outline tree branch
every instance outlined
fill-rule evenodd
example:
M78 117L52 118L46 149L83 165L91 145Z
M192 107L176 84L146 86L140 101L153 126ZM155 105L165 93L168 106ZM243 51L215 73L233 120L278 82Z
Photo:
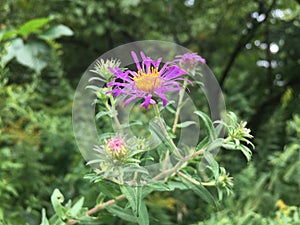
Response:
M274 94L264 101L257 109L255 113L248 121L249 128L255 133L256 130L258 130L263 121L264 123L266 119L267 118L265 117L270 118L275 111L279 104L281 104L281 99L286 90L286 88L275 94ZM286 83L285 87L290 87L294 89L299 89L300 79L300 77L294 77L294 78L290 80Z
M253 24L252 28L247 28L246 30L248 34L246 36L242 34L242 35L237 43L236 47L234 49L231 54L228 62L223 72L219 84L220 82L220 87L223 88L224 86L225 81L227 78L229 74L229 72L233 65L237 57L247 43L254 37L255 33L262 23L268 20L267 19L277 0L273 0L273 1L270 6L267 10L264 10L264 4L260 2L259 6L259 10L258 10L260 14L265 14L265 19L262 21L257 21L254 17L251 21L252 25Z

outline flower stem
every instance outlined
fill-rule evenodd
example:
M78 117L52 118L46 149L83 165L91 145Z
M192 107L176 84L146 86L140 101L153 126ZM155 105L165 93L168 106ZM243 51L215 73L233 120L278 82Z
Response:
M164 170L153 178L153 180L158 180L167 175L174 174L179 171L181 166L182 166L189 160L196 156L204 153L206 151L202 149L195 152L193 153L180 159L180 160L173 168L166 170Z
M176 112L174 121L172 131L175 135L177 125L179 120L179 117L182 106L181 104L182 104L185 91L186 87L188 83L187 80L184 80L183 86L181 90L180 90L178 103Z
M179 171L178 170L177 174L185 179L190 182L194 184L198 185L202 184L200 182L190 177Z
M179 171L178 170L177 174L185 179L190 182L197 185L210 186L214 186L217 184L214 181L210 182L200 182L196 180L191 177L190 177Z
M105 104L106 108L111 112L113 120L114 120L116 124L119 131L120 131L122 127L119 120L117 116L118 114L116 110L115 105L116 102L112 95L111 96L110 94L109 99L111 103L111 105L108 104L108 100Z
M159 108L157 104L156 104L152 107L154 107L155 114L158 118L159 122L159 124L162 130L164 135L165 135L166 139L170 145L173 151L176 155L177 157L182 158L182 156L179 151L175 144L174 144L173 140L170 136L164 124L163 125L163 121L160 115L160 113Z
M119 201L125 198L125 196L126 195L122 194L118 196L114 199L112 199L96 206L90 209L86 212L86 216L87 214L88 216L93 214L117 202L118 201ZM78 223L79 221L74 219L70 219L67 224L70 225Z

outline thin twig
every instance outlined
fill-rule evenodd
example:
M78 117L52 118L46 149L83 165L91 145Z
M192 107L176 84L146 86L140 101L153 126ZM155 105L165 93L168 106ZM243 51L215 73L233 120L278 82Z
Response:
M95 213L104 208L113 204L117 201L121 200L125 198L125 195L122 194L118 196L114 199L112 199L97 206L87 211L87 215L91 215Z
M170 152L171 151L167 150L165 158L163 165L163 170L166 170L168 164Z
M113 204L116 202L125 198L125 194L124 196L123 194L118 196L114 199L112 199L96 206L92 208L86 212L86 216L87 214L88 216L93 214L99 211L104 208ZM80 221L74 219L70 219L67 224L70 225L75 224Z
M176 112L174 121L172 131L175 135L177 125L179 120L179 117L182 106L181 104L182 104L185 91L187 84L187 80L184 80L183 86L181 90L180 91L178 103Z
M122 127L119 120L117 116L118 115L116 110L115 105L116 101L114 99L112 95L110 96L111 106L111 112L114 120L117 125L119 131L120 131Z

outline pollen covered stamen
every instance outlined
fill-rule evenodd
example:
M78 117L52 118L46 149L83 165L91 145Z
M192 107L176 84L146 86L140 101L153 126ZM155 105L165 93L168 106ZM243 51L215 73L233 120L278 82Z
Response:
M153 92L153 89L161 87L162 83L158 69L153 67L147 71L147 73L146 74L143 70L139 70L137 76L136 76L133 78L136 86L139 90L147 92Z

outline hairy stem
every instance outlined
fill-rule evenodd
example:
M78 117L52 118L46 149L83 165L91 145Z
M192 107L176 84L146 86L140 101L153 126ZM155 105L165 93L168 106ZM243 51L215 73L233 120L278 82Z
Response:
M177 125L179 120L179 117L182 106L181 104L182 104L185 91L186 87L188 83L187 80L184 80L183 87L180 91L178 103L177 107L174 121L172 131L175 135Z
M108 201L98 205L96 207L92 208L91 209L87 211L87 215L91 215L106 207L111 205L120 200L121 200L125 198L125 194L124 196L123 194L118 196L114 199L112 199Z
M204 153L206 151L202 149L200 150L198 150L198 151L191 154L181 159L173 168L166 170L164 170L153 178L154 180L158 180L162 178L167 175L171 175L179 171L180 167L184 165L184 163L185 163L189 160L196 156Z
M214 181L210 182L200 182L196 180L191 177L190 177L179 171L178 170L177 174L185 179L190 182L197 185L210 186L214 186L217 184Z
M111 110L113 118L119 130L121 130L121 125L117 116L118 114L116 110L115 105L116 102L114 98L112 97L114 96L110 96L111 106Z
M167 130L166 129L166 128L162 121L160 114L159 108L157 104L156 104L152 107L154 107L155 114L158 118L159 122L159 124L162 130L164 135L165 135L166 139L170 145L173 151L176 155L177 157L182 158L182 157L176 146L173 141L173 140L170 136Z
M86 214L89 215L91 215L115 203L120 200L124 199L125 198L125 194L124 196L123 194L118 196L114 199L112 199L96 206L88 210ZM80 221L78 221L73 219L71 220L69 220L68 223L69 225L74 224L75 224Z

